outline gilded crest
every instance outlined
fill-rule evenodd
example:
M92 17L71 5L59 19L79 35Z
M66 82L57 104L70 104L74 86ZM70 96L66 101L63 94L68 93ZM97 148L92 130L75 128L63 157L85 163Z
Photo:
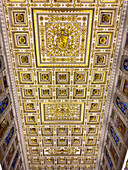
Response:
M62 50L66 50L64 49L68 48L68 46L70 43L71 42L69 33L67 32L63 29L62 29L58 32L57 33L55 36L55 41L56 47L57 47Z

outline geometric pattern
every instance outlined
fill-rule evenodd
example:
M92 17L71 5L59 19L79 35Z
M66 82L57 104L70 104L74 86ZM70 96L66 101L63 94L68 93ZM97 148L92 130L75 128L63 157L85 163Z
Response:
M12 19L11 18L12 23L11 23L13 27L22 27L20 26L25 27L28 25L27 18L27 13L26 9L17 9L19 10L15 9L11 9L10 12L11 17Z
M25 33L21 32L13 32L14 44L15 48L29 48L30 47L29 42L29 37L28 32Z
M32 67L31 54L29 53L17 53L15 54L17 62L17 67Z
M41 103L41 111L42 119L42 123L65 123L63 124L68 123L73 123L71 124L78 123L83 123L84 106L84 103L81 103L69 102L67 103L44 103L46 104Z
M111 9L108 10L104 9L106 10L101 9L100 11L99 24L98 22L99 26L103 27L104 26L110 26L108 27L114 26L114 20L115 14L115 10L109 10Z
M29 1L23 0L5 0L4 7L6 21L13 67L19 102L20 112L23 130L29 169L93 169L95 168L104 113L113 60L113 57L119 24L121 5L122 1L110 0L103 0L99 1L91 0L52 0L42 0L44 1L34 0Z
M92 28L92 22L93 10L70 10L66 10L64 11L59 9L59 11L53 10L49 10L34 9L33 11L33 15L35 42L36 51L37 65L38 67L43 66L47 66L47 65L56 67L61 66L67 66L65 67L74 66L78 66L78 64L80 64L79 66L88 66L90 49L91 36ZM58 15L53 15L58 11ZM74 16L72 13L73 11L75 14ZM45 46L46 43L46 48Z

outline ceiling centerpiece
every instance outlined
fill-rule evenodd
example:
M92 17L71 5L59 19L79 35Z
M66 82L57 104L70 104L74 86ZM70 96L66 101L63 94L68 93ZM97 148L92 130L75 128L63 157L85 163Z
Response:
M69 67L87 67L89 62L90 50L91 42L92 28L93 14L93 10L87 9L88 10L72 9L61 9L50 10L38 9L33 9L34 34L35 38L36 55L37 59L37 63L38 67L58 67L62 66Z

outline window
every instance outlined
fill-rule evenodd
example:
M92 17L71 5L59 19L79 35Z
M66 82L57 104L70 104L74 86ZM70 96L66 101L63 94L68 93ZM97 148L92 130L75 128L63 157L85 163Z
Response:
M122 112L124 115L126 114L127 106L118 96L116 99L116 103L118 107Z
M124 68L127 72L128 70L128 59L125 59L123 65Z
M14 127L12 127L10 131L7 135L3 144L3 149L5 152L6 148L10 142L11 139L14 133Z
M2 101L0 103L0 113L1 115L6 108L8 104L8 97L7 97Z
M111 134L117 146L118 146L119 140L119 138L112 126L111 125L110 130Z
M105 151L106 157L109 163L110 167L111 170L113 166L113 165L112 161L110 157L106 148L105 146Z

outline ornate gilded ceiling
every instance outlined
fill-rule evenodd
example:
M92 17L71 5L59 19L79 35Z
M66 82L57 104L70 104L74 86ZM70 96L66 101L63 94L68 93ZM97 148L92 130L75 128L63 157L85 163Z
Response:
M62 0L3 0L4 8L12 61L19 100L20 111L28 161L29 169L84 169L93 169L95 168L104 113L107 95L115 48L119 24L122 1L112 0Z

